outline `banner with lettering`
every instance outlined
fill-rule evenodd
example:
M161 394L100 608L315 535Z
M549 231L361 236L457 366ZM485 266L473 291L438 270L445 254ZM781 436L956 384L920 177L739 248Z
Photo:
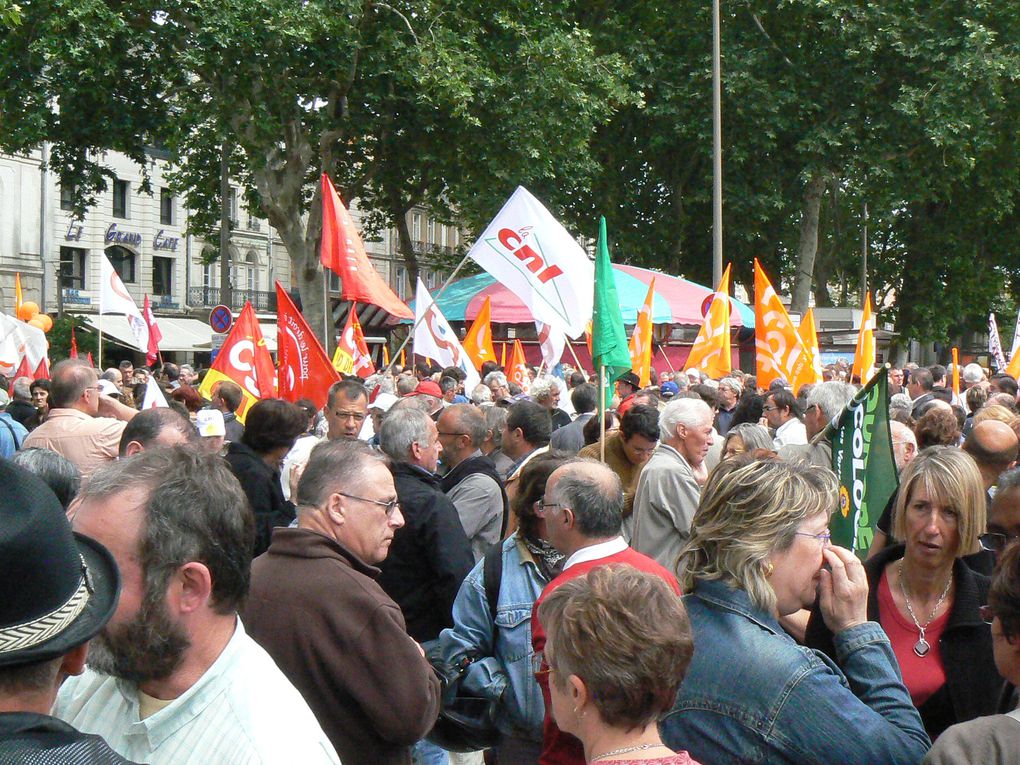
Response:
M765 389L776 379L782 379L791 385L795 393L805 384L813 381L814 375L810 355L805 349L798 332L759 262L755 258L754 265L756 370L756 379L759 387Z
M149 332L148 327L137 305L125 288L122 281L105 253L99 253L101 273L99 314L124 314L127 320L136 344L137 349L143 353L149 353Z
M548 211L544 206L523 187L518 187L472 247L468 255L519 298L530 309L535 320L556 327L572 338L578 338L592 317L593 301L594 266L576 240Z
M242 403L236 414L237 419L243 423L249 408L259 399L275 397L275 371L272 358L268 350L253 308L250 302L246 303L200 387L198 392L209 400L216 384L225 380L238 384L242 390Z
M839 480L839 504L830 522L831 542L852 550L863 558L873 542L875 525L889 500L898 488L898 477L895 464L888 415L888 371L884 366L857 394L826 431L831 438L832 466Z
M471 392L480 382L479 373L463 348L456 334L419 277L416 285L415 308L415 327L413 341L414 353L436 360L441 365L445 367L453 366L461 368L465 374L464 389Z
M275 286L278 306L277 333L278 357L278 384L280 397L291 402L307 397L320 409L326 404L328 390L339 378L317 337L280 283L276 282Z

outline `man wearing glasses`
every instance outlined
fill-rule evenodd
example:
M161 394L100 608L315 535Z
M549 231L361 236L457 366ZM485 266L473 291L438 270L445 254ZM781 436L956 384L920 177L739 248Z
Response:
M353 440L358 438L368 414L368 397L364 386L357 380L343 380L333 384L329 391L325 414L328 426L327 438L331 441L342 439Z
M119 445L126 423L136 415L137 411L100 392L96 371L85 362L77 359L67 359L56 364L52 369L49 399L50 411L46 421L32 432L24 441L22 448L40 447L57 452L76 465L83 480L104 464L117 458Z
M345 765L408 763L411 746L429 731L438 715L440 684L418 645L407 633L401 609L378 585L379 565L387 556L395 534L405 523L386 459L366 444L341 440L319 444L313 451L296 489L298 527L276 529L269 550L252 563L251 591L242 619L248 631L269 653L305 698Z

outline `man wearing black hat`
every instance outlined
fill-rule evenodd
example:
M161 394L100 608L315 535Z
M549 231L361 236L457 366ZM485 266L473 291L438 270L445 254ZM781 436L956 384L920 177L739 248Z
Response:
M65 678L83 672L89 640L109 621L116 608L119 590L119 575L111 554L94 540L72 533L58 499L40 479L16 466L0 461L0 569L3 573L0 596L0 761L6 765L22 763L86 763L104 765L129 763L113 751L99 736L83 734L48 713Z
M617 379L616 384L616 392L619 397L620 402L616 409L621 418L634 403L633 399L634 395L640 388L640 380L637 374L632 371L628 371Z

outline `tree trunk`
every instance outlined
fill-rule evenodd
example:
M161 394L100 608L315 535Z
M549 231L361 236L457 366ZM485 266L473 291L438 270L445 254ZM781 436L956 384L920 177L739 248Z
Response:
M824 176L816 173L810 177L806 186L802 209L802 216L798 249L797 265L792 294L791 312L803 313L808 308L813 280L814 265L818 244L819 216L822 197L824 193L826 181Z
M409 283L412 294L416 291L417 280L419 275L419 265L408 227L406 210L394 215L398 237L399 249L407 270Z

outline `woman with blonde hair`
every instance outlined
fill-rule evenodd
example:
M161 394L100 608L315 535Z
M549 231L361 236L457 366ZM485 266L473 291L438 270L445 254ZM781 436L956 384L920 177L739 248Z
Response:
M869 584L868 617L880 623L890 640L905 684L932 740L949 726L995 712L1001 685L994 666L991 633L980 617L980 607L986 603L990 580L967 566L960 558L978 551L986 523L986 501L981 476L973 459L964 451L950 447L932 447L919 453L901 474L899 491L893 513L892 536L905 542L884 549L865 563ZM830 633L816 610L808 625L806 643L834 656Z
M862 565L850 551L830 545L828 523L837 500L834 474L805 464L764 458L743 465L739 459L721 463L705 485L680 562L682 588L697 650L674 705L660 725L666 745L682 745L701 762L850 763L857 765L917 764L929 746L921 721L899 677L890 643L878 624L866 620L867 583ZM835 663L796 643L782 628L778 619L813 605L817 595L838 649Z
M627 566L602 566L555 589L539 606L538 615L548 634L543 656L548 669L552 714L559 728L581 739L587 763L641 763L645 765L697 765L685 751L675 752L662 743L657 727L658 718L670 708L690 663L694 648L689 621L680 597L659 577Z

